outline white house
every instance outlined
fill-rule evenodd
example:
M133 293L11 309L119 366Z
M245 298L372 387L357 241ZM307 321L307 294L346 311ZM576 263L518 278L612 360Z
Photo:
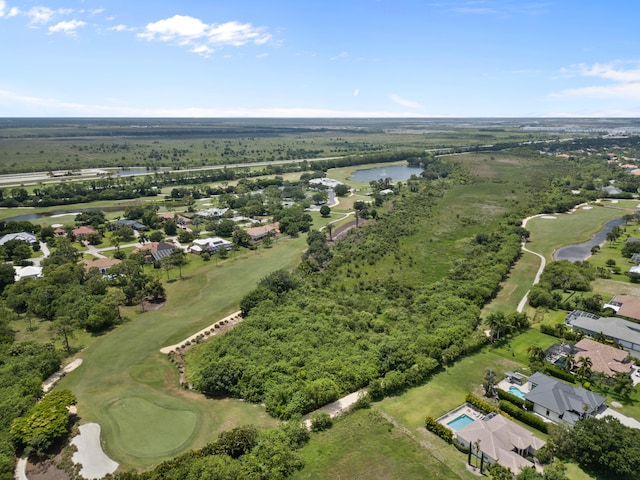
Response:
M189 251L193 253L200 253L204 251L209 252L216 252L221 249L231 250L233 246L232 242L223 239L218 237L211 237L203 239L194 239L193 244L189 247Z
M326 178L314 178L309 180L309 184L312 186L322 186L333 189L337 186L342 184L343 183L334 179Z
M605 402L607 398L580 387L575 387L538 372L529 377L529 381L531 390L525 394L525 399L530 401L534 404L533 412L558 423L563 422L573 426L577 421L590 416L595 416L603 411L606 407Z
M28 266L22 267L18 266L14 266L15 274L14 278L16 282L24 278L38 278L42 276L42 267L36 266Z

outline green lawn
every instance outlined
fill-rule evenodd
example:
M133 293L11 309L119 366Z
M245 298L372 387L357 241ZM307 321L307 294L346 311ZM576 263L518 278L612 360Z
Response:
M84 361L81 367L66 376L59 387L71 389L77 395L79 413L82 422L97 422L102 425L103 443L108 454L125 468L147 468L188 449L197 448L215 439L219 432L238 425L251 423L260 427L274 426L276 422L260 406L230 399L214 400L179 387L177 371L159 351L161 347L175 343L237 309L238 302L262 277L279 268L287 268L295 264L306 244L306 235L295 239L280 239L273 248L248 251L221 262L204 262L198 258L192 258L190 263L183 271L184 280L176 280L179 274L174 270L170 275L175 281L166 284L168 303L157 311L141 313L137 307L125 309L129 321L102 337L85 339L89 342L79 355Z
M443 480L471 479L475 478L464 466L464 455L435 437L433 445L422 442L421 446L412 437L410 433L399 427L395 427L375 410L362 410L338 419L330 430L312 435L310 442L302 449L303 469L292 477L294 480L329 479L365 479L369 480L406 479L422 479ZM436 444L441 442L444 447Z
M533 285L533 281L540 266L540 259L536 256L525 252L512 269L506 281L501 284L501 287L495 299L484 307L481 314L484 319L488 314L500 311L506 313L515 312L520 301Z
M633 209L625 210L593 204L591 209L581 208L572 213L552 215L555 219L547 218L552 216L545 216L533 218L527 223L526 228L531 232L530 241L528 248L545 256L548 261L552 260L552 253L558 248L571 244L587 241L596 233L601 230L605 222L622 216L627 213L633 213Z

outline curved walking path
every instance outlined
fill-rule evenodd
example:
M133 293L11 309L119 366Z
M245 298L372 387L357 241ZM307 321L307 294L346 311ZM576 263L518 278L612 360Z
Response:
M42 387L43 392L47 394L63 376L79 367L82 363L82 359L76 359L52 375L43 382ZM26 473L26 469L28 461L28 457L22 457L17 460L14 476L15 480L28 480Z
M216 329L215 326L225 322L232 328L243 320L240 309L224 318L215 322L207 327L199 331L187 338L173 345L167 346L160 349L160 353L167 354L176 350L187 342L195 340L199 335L212 336L216 335L220 332L220 328Z

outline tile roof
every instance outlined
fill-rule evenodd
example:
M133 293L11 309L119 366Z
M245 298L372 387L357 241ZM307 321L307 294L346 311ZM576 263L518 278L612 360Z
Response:
M589 357L592 363L591 370L597 372L601 372L608 376L613 376L618 372L629 373L631 370L631 362L629 362L629 352L585 338L575 344L575 348L581 350L573 356L577 360L581 357L585 358Z

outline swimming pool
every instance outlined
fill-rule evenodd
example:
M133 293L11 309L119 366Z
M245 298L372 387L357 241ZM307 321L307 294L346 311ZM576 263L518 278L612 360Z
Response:
M459 430L473 422L475 420L466 414L462 414L446 424L455 431Z
M524 400L525 398L525 393L523 392L518 388L514 386L510 386L509 388L509 392L514 395Z

